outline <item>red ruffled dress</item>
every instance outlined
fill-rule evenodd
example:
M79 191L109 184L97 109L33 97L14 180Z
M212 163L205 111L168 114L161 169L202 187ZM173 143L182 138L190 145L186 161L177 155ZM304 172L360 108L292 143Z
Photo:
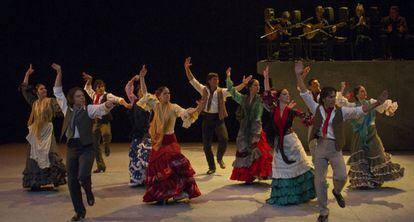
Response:
M233 180L248 182L248 183L252 182L256 179L270 179L272 172L272 160L273 158L271 154L271 147L268 145L265 132L262 129L259 141L255 145L257 148L257 155L252 154L257 157L249 167L234 167L230 179ZM243 158L249 154L245 153L240 153L238 150L236 153L236 158L239 157ZM252 152L255 153L255 151Z
M200 196L201 193L193 177L195 173L188 159L181 153L179 143L178 145L175 133L170 135L164 135L161 147L157 150L152 150L149 160L149 164L147 169L145 182L146 186L146 191L143 198L143 202L148 202L161 201L180 196L183 192L187 194L190 199Z

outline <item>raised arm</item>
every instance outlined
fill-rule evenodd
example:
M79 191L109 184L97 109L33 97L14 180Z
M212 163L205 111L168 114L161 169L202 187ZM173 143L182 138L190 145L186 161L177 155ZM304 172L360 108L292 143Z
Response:
M143 65L141 70L140 73L139 77L140 79L140 85L143 95L147 94L147 87L145 81L145 77L147 73L147 70L145 65Z
M362 106L356 107L342 107L342 111L344 120L353 119L357 119L379 106L383 104L388 98L388 93L387 91L383 91L375 103L366 104Z
M24 98L29 105L32 106L32 105L37 99L37 97L33 94L32 87L29 86L29 82L30 74L31 76L34 72L34 69L32 68L32 64L30 64L28 69L25 74L24 80L23 81L19 87L19 89L21 92Z
M303 64L302 61L299 61L295 62L295 72L297 80L297 85L300 91L300 95L304 101L310 111L314 114L316 113L316 110L318 106L318 102L317 104L313 99L313 97L311 94L307 89L302 76L305 71L304 70Z
M192 86L202 95L204 90L205 86L202 84L196 79L191 71L190 66L192 65L191 61L191 57L187 57L184 63L184 66L187 78Z
M234 86L234 84L232 80L231 79L231 68L228 68L226 72L227 78L226 77L226 82L227 90L235 101L239 104L241 104L243 100L243 95L237 91L236 90Z
M139 79L139 75L135 75L131 80L129 80L125 87L125 92L131 104L132 103L137 99L137 98L135 94L134 93L134 85L135 81L138 81Z
M82 78L84 79L85 83L84 89L90 98L93 100L95 95L95 92L92 87L92 83L93 77L85 72L82 73Z
M53 63L51 67L56 71L56 77L55 84L53 89L56 100L58 104L61 109L63 114L66 115L67 110L68 106L67 104L67 100L63 92L62 85L62 74L60 65Z
M192 65L191 62L191 57L187 57L185 60L184 65L185 70L187 79L189 80L187 81L190 81L194 79L194 76L191 71L190 66Z
M297 84L299 88L301 93L305 93L307 90L306 85L305 85L303 76L302 76L304 72L304 66L302 61L299 61L295 62L295 72L297 80ZM305 77L307 75L306 73Z
M264 81L264 87L265 91L270 91L270 85L269 70L269 65L266 65L265 70L264 68L262 75L263 73Z

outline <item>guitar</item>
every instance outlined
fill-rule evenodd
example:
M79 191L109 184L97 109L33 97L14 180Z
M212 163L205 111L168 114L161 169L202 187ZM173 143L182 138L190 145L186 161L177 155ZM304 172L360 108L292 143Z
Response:
M286 27L282 27L282 26L280 23L272 26L271 26L268 24L266 24L264 28L265 34L259 38L266 38L270 41L273 41L278 39L282 33L288 30L289 29L302 27L302 24L297 24Z
M334 26L338 27L338 28L342 27L346 25L346 22L341 22L333 25L323 26L323 24L322 23L314 24L309 23L304 25L303 32L306 39L312 39L316 36L318 32L311 32L318 29L324 29L331 28ZM310 34L305 34L308 33Z

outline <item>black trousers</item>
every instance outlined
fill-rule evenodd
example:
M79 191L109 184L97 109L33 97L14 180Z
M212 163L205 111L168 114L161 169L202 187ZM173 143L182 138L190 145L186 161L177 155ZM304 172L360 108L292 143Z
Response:
M82 146L79 139L70 139L68 142L67 159L66 163L67 167L68 183L69 190L74 209L76 213L82 213L86 212L83 202L82 197L81 186L86 192L91 191L91 173L94 160L95 153L94 148L92 144L86 146Z
M204 152L208 163L209 169L216 169L214 158L214 155L212 151L212 142L215 133L218 139L217 158L217 162L222 160L226 150L228 141L228 134L226 126L224 120L220 120L218 114L213 114L203 113L202 130L202 136Z

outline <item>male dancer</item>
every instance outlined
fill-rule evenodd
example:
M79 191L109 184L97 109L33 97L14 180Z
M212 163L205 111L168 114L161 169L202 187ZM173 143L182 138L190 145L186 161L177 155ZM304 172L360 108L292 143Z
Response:
M225 170L225 165L223 158L227 147L228 139L228 134L224 119L228 116L225 104L227 97L231 96L228 92L226 88L219 87L219 77L217 73L209 73L207 76L207 84L206 86L202 84L195 78L190 69L191 63L191 57L187 57L184 63L184 66L187 78L192 86L202 95L203 99L207 101L202 113L203 117L202 126L202 133L203 147L209 168L206 174L215 174L216 169L213 152L211 147L214 134L215 133L218 139L219 144L217 150L217 161L221 168ZM245 86L241 84L235 87L238 92ZM244 81L253 78L250 76L244 79Z
M301 92L300 94L307 106L314 115L314 122L311 134L311 139L317 139L314 162L315 168L315 185L320 213L318 221L322 222L327 221L329 213L327 205L327 189L326 174L328 167L328 163L332 165L334 188L332 192L336 199L338 204L341 208L345 208L345 201L341 192L346 183L347 175L346 167L342 152L345 143L344 120L356 119L383 103L389 97L386 90L377 98L377 103L356 107L342 107L340 108L335 106L336 100L336 89L332 87L324 87L321 91L319 100L319 104L314 101L311 94L307 89L301 75L304 69L303 64L301 61L295 63L295 71L299 88Z
M87 198L87 203L91 206L95 204L95 199L92 190L91 170L93 165L94 153L92 130L93 120L108 114L113 107L113 101L108 101L99 105L87 105L85 101L85 96L83 90L78 87L71 88L66 97L62 89L62 74L61 67L53 63L52 67L56 72L56 78L53 90L58 104L63 112L64 116L62 131L61 135L65 135L67 139L67 161L68 185L71 198L76 213L71 219L71 221L79 221L85 218L86 210L82 200L81 186L84 190Z
M112 139L111 128L111 122L113 118L110 112L101 118L94 119L93 124L93 136L97 168L92 172L96 173L100 173L105 172L106 166L102 156L102 152L100 144L101 142L101 138L105 149L105 155L108 156L110 155L110 149L109 145ZM109 100L114 101L118 104L120 104L129 109L131 106L122 98L114 95L105 91L107 85L101 80L95 80L94 86L92 89L92 76L84 72L83 73L83 78L86 82L84 89L92 100L94 105L102 104Z

